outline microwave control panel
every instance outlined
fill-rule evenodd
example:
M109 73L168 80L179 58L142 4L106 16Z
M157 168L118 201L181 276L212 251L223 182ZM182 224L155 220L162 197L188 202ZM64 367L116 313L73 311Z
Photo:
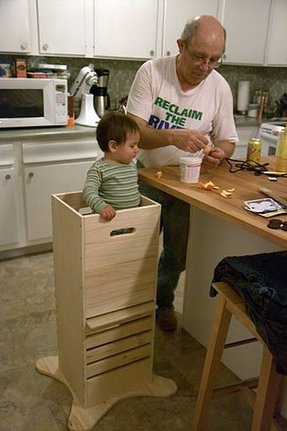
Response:
M56 84L55 87L55 116L56 122L60 122L68 120L67 119L67 89L65 84Z

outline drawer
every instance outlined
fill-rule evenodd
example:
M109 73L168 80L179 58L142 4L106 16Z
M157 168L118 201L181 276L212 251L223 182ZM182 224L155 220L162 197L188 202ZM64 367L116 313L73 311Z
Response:
M88 159L95 160L103 154L96 141L88 140L90 141L74 140L67 141L59 140L44 142L26 142L22 144L22 156L24 164L42 163L58 161L75 160Z
M14 152L14 148L13 144L2 144L4 145L0 145L0 167L4 167L11 166L16 163L15 162L16 157Z

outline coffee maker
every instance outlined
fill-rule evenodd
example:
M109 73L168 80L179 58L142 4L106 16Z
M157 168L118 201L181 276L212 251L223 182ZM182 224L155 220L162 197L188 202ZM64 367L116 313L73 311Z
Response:
M109 78L109 74L110 74L109 70L105 69L94 69L97 74L98 78L98 80L97 84L92 86L90 90L90 93L94 95L94 107L100 118L104 115L105 111L109 109L110 105L110 99L108 94L107 89Z

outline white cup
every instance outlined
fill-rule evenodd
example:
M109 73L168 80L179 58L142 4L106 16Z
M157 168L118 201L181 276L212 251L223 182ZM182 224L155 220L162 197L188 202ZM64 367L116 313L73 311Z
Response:
M180 179L182 182L189 183L197 183L199 180L200 173L202 161L202 158L194 156L183 156L185 157L180 157Z

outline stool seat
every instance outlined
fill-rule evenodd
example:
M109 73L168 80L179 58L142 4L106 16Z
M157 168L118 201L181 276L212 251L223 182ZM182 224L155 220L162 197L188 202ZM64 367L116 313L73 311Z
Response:
M254 411L253 415L251 431L270 431L280 430L280 428L273 419L278 412L278 403L281 392L283 380L283 375L278 374L276 370L276 363L273 356L264 341L258 333L254 324L247 314L244 301L227 282L223 282L213 283L212 287L217 291L216 308L215 315L211 329L203 371L193 418L192 427L192 431L199 431L204 430L204 421L206 417L206 412L212 398L215 393L214 386L216 376L221 360L232 316L239 320L241 323L253 336L257 340L263 344L263 354L261 366L260 375L256 384L257 389L256 393L250 386L241 383L232 386L232 389L226 390L225 395L235 391L236 385L238 390L242 391ZM224 391L221 390L221 396Z

